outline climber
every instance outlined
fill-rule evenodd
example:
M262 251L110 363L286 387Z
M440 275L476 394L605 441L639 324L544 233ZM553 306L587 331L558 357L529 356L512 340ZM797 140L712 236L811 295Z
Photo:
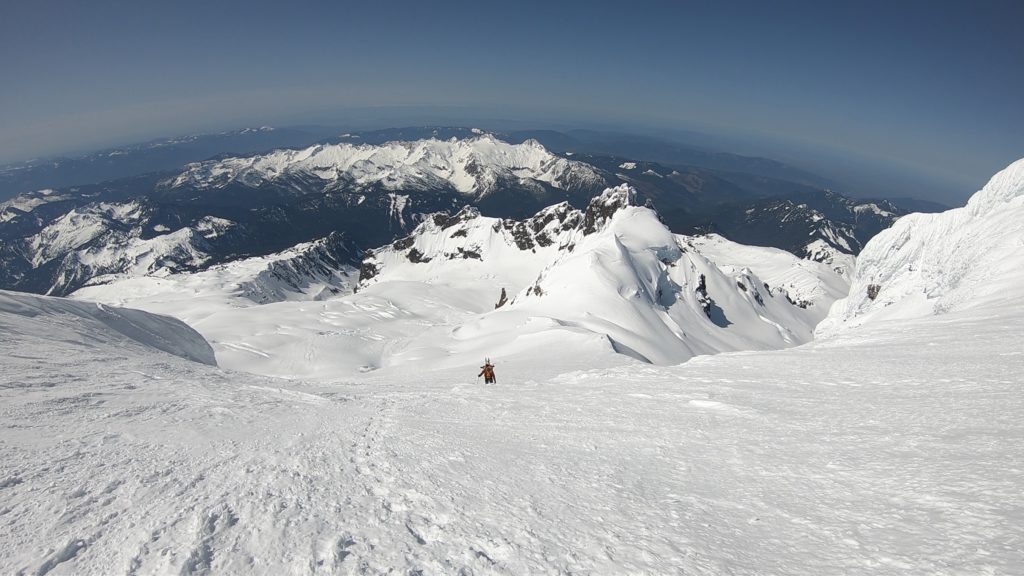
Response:
M485 361L485 365L481 367L482 371L478 374L478 378L483 375L486 384L496 384L496 378L494 370L494 366L490 363L490 359L488 357Z

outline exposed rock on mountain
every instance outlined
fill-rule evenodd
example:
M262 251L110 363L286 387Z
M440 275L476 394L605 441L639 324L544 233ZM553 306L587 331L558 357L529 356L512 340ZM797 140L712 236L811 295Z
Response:
M636 206L636 191L625 185L606 190L581 211L566 204L555 205L522 222L487 218L468 207L454 217L439 216L427 219L409 236L365 255L363 269L373 272L360 277L360 292L394 282L419 282L457 287L495 310L458 329L459 339L479 338L483 345L499 349L553 330L601 336L612 349L648 362L674 363L699 354L739 349L783 347L805 342L834 299L845 293L845 280L825 264L800 259L776 249L739 246L715 236L694 238L672 234L649 208ZM493 307L495 289L512 295L504 306ZM463 259L469 251L477 257Z

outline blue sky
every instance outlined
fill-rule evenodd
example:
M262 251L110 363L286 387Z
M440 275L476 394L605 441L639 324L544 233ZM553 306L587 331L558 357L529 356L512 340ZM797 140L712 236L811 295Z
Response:
M1024 44L1019 26L1024 19L1024 2L985 2L500 2L189 2L57 2L4 2L0 14L0 162L130 142L152 137L254 125L330 121L338 110L372 106L471 106L522 119L561 118L567 124L597 121L625 126L687 128L795 142L884 160L934 177L977 187L992 173L1024 154Z

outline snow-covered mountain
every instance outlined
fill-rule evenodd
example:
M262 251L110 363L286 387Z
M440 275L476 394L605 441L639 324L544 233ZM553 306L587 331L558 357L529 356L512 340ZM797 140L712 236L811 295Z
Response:
M860 254L848 297L836 303L828 318L818 330L824 336L850 327L881 320L911 318L992 305L1024 298L1024 162L1020 159L996 175L962 207L938 214L914 214L904 217L872 239Z
M509 185L539 189L543 183L562 190L588 189L605 184L605 178L591 166L552 154L536 141L530 140L520 144L510 144L486 134L472 138L444 140L430 139L407 142L389 142L381 145L347 144L319 145L300 150L280 150L264 155L210 161L188 165L183 173L164 184L171 189L187 187L194 189L216 188L237 182L256 189L266 183L294 182L293 189L299 193L345 189L423 190L450 189L479 198Z
M771 238L772 245L782 248L800 256L824 262L837 261L840 266L844 265L842 255L856 255L870 238L886 228L907 212L887 200L855 200L827 190L793 194L788 196L760 199L743 205L741 209L728 209L713 216L710 228L738 242L758 245Z
M76 291L73 296L78 299L97 301L112 305L127 305L177 317L194 325L213 312L289 301L318 301L352 292L358 277L358 271L347 263L351 258L351 246L340 233L313 242L301 244L280 253L238 260L214 266L199 272L173 272L163 269L159 275L114 274L94 277L90 284Z
M179 171L183 165L230 153L234 155L256 153L280 148L307 146L333 134L333 130L312 127L294 128L275 128L263 126L245 128L213 134L199 134L159 139L141 143L102 150L79 156L38 159L11 165L0 166L0 201L40 189L87 185L162 171Z
M359 289L365 291L380 284L411 281L471 290L481 309L490 304L497 308L454 329L451 335L464 347L473 342L495 355L524 347L524 342L595 337L607 348L649 363L676 363L696 355L732 350L778 348L805 343L833 300L845 293L845 280L828 266L804 260L775 249L738 246L719 237L693 238L672 234L650 208L635 206L635 190L624 185L607 190L582 211L565 204L553 206L522 222L487 218L469 207L453 217L438 216L421 224L411 235L368 255L363 262Z
M19 195L12 199L4 202L0 202L0 223L7 223L21 216L29 214L36 208L44 204L63 200L67 197L59 194L54 189L42 189L37 191Z
M139 196L152 179L136 180L57 191L45 191L24 195L0 205L0 278L4 287L64 295L104 275L156 275L195 270L245 257L267 255L341 231L354 247L373 248L409 232L425 214L450 209L470 201L519 210L557 198L586 198L604 186L604 179L594 167L553 155L535 142L512 145L483 134L470 139L445 141L428 140L371 146L325 145L299 150L280 150L267 155L213 161L190 166L183 173ZM352 250L352 262L358 262L357 250Z
M689 237L672 234L650 208L635 205L636 191L625 185L607 190L582 211L562 202L524 220L490 218L469 205L453 216L438 212L425 220L409 235L363 256L357 294L347 294L352 272L318 282L316 290L291 290L288 296L256 301L246 297L256 270L267 266L264 258L222 265L200 273L120 279L77 291L75 297L170 314L189 322L211 341L223 366L269 375L329 379L371 371L407 369L426 357L439 358L441 366L471 363L486 355L501 357L526 351L545 357L557 342L582 354L621 353L645 362L676 363L696 355L735 350L781 348L806 342L832 302L846 294L847 278L828 265L804 259L778 249L742 246L715 235ZM312 304L323 293L333 297Z
M353 295L321 302L281 302L262 306L259 315L222 317L226 343L259 343L236 356L264 369L271 355L290 378L331 357L392 357L407 364L353 375L338 371L322 383L270 378L197 363L167 353L151 343L201 343L176 321L25 294L0 294L0 572L7 574L594 574L873 575L1016 574L1022 562L1024 486L1016 463L1024 461L1021 333L1024 306L1014 303L908 320L895 326L880 323L792 349L705 356L674 367L643 365L612 350L580 345L580 335L564 328L555 339L522 340L522 352L497 358L497 385L479 383L476 350L408 348L384 335L398 326L442 339L452 324L427 333L423 322L464 318L457 295L437 283L379 282ZM164 324L130 336L121 331L145 322ZM130 321L109 326L93 316L108 313Z
M140 202L133 201L121 203L96 203L72 210L53 220L32 236L7 242L0 249L0 267L6 274L19 278L30 277L34 273L46 278L45 288L48 293L64 294L100 276L115 274L135 276L168 274L179 271L199 269L210 260L211 245L219 238L232 233L235 224L229 220L208 216L198 219L194 224L173 230L161 225L152 225L154 208Z
M834 194L802 192L797 200L756 201L752 191L709 172L606 157L557 155L531 140L512 145L489 134L472 134L468 137L371 144L337 143L244 157L231 157L193 164L177 175L153 174L121 181L27 194L0 205L0 287L62 296L108 275L159 275L198 270L240 259L270 255L341 231L351 244L352 264L358 264L358 254L406 235L432 213L454 211L468 203L491 217L523 219L546 207L565 201L581 209L608 185L627 183L638 191L641 201L655 206L670 229L690 233L713 231L740 243L775 246L848 272L850 259L865 239L898 218L898 210L881 204L859 204Z

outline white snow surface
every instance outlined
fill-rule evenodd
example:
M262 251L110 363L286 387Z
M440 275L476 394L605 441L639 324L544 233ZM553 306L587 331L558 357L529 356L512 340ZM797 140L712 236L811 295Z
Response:
M723 270L660 224L655 213L647 208L633 206L620 209L600 233L573 237L576 249L560 255L542 269L531 286L518 293L511 304L460 327L455 335L461 340L487 343L486 348L503 352L507 346L520 346L519 340L540 333L580 333L603 337L610 348L641 360L661 364L679 363L696 355L734 350L778 348L809 341L816 321L806 311L794 306L783 297L776 298L758 275L748 268L733 267ZM709 297L714 301L711 317L702 310L697 288L703 276Z
M70 348L86 350L97 347L123 350L124 354L147 353L154 350L174 355L191 361L215 365L214 353L204 338L180 320L137 310L107 306L99 303L87 302L0 290L0 328L5 344L37 340L42 333L50 338L57 338ZM17 388L25 384L12 379L4 383L10 388ZM57 386L60 382L52 382L49 386Z
M21 295L7 295L0 310L3 381L0 392L0 573L27 574L625 574L761 575L1019 574L1024 562L1024 395L1020 395L1024 362L1020 346L1021 306L984 308L901 322L881 321L838 337L787 350L703 356L676 367L643 366L620 355L573 354L571 342L546 358L527 353L496 359L498 385L481 386L475 365L436 369L433 357L399 371L316 383L277 380L200 365L144 346L130 346L76 314L30 315Z
M466 212L462 223L444 228L428 219L409 237L421 260L414 263L404 250L377 250L373 262L381 269L351 301L364 301L385 292L389 301L409 302L426 283L430 294L445 301L446 319L431 324L448 326L406 342L401 351L413 361L425 356L440 356L462 363L461 356L503 355L528 349L540 350L560 341L594 349L597 354L611 349L641 360L663 364L678 363L695 355L745 349L780 348L806 342L834 300L845 293L846 280L827 267L775 249L739 246L720 237L699 239L672 234L649 208L629 205L635 192L627 184L604 191L584 214L564 204L548 208L525 223L516 225ZM597 206L616 206L614 212L588 233L586 220ZM705 313L699 287L704 277L709 313ZM506 291L509 303L495 310L502 288ZM387 365L405 361L397 353L381 361ZM529 247L520 246L516 236L534 238ZM799 309L785 294L809 305ZM461 307L461 316L450 315Z
M962 207L937 214L912 214L904 217L869 241L859 256L849 296L835 303L829 317L817 330L823 335L884 319L901 319L938 314L1017 299L1024 279L1024 158L997 174ZM877 286L876 298L872 299L868 289Z
M557 188L567 189L583 185L598 185L605 180L592 166L553 155L534 139L520 144L510 144L485 133L469 139L399 141L378 145L340 143L331 145L317 145L301 150L277 150L264 155L202 162L188 165L183 173L167 182L170 187L193 186L198 188L221 187L233 182L255 187L262 183L287 177L311 175L327 183L338 181L363 186L379 186L389 190L430 189L448 187L466 194L483 195L491 191L503 180L522 183L542 182Z

